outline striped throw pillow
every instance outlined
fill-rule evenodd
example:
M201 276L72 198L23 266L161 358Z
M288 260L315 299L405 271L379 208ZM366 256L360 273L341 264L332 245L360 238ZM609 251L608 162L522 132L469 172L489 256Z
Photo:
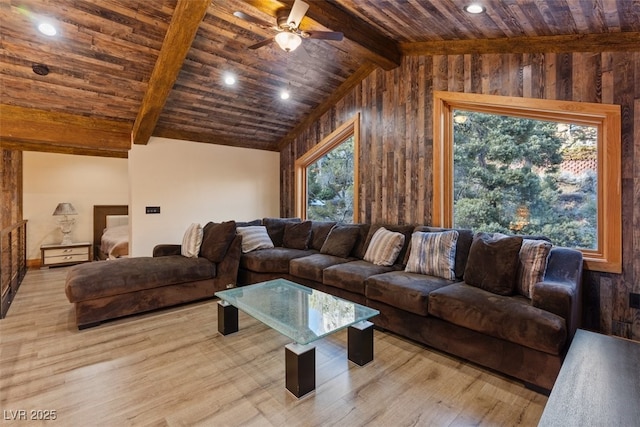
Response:
M546 269L548 256L552 246L550 242L543 240L524 239L519 254L519 266L517 276L517 280L518 292L528 298L532 298L532 293L534 285L538 282L542 281Z
M272 241L268 234L265 226L248 226L246 227L236 227L237 234L242 235L242 252L247 253L255 250L262 249L273 248L274 246Z
M411 249L410 256L404 271L429 275L451 280L455 280L455 267L456 247L459 233L455 230L440 232L413 232L411 240Z
M200 224L196 223L192 223L187 229L183 237L181 248L181 254L182 256L195 258L198 257L203 237L203 230Z
M394 264L404 244L405 236L401 233L390 231L383 227L380 227L373 235L363 258L364 260L377 265L386 266L390 266Z

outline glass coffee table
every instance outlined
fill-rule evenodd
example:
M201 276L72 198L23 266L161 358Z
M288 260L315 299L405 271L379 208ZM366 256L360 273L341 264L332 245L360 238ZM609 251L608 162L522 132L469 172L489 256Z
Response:
M238 331L238 309L255 318L294 341L285 347L286 389L299 398L315 389L315 347L313 342L337 331L348 328L348 359L361 366L373 360L373 324L367 320L379 314L377 310L300 285L284 279L277 279L261 283L229 289L214 293L222 300L218 302L218 331L225 336Z

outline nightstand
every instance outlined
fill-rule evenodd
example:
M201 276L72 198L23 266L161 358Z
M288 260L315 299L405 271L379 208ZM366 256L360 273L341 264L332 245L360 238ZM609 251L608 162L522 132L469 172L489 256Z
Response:
M90 262L92 259L91 248L92 244L89 242L79 242L66 245L56 244L41 245L41 266L44 267L70 265L86 262Z

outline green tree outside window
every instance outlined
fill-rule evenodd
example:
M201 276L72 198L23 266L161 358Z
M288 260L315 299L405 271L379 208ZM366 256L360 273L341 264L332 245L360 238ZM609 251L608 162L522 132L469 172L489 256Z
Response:
M353 223L354 175L354 138L351 136L335 148L307 167L307 220L334 221L346 223Z
M461 110L454 110L454 226L481 231L548 236L555 245L588 249L597 248L597 128L592 127Z

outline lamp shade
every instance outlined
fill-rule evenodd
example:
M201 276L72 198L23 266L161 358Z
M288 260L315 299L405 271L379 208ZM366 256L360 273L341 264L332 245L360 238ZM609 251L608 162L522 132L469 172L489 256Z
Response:
M59 203L54 211L53 215L55 216L68 215L77 215L77 212L71 203L65 203Z
M285 31L279 33L275 36L275 40L279 47L287 52L293 51L300 45L302 41L300 36L294 33Z

